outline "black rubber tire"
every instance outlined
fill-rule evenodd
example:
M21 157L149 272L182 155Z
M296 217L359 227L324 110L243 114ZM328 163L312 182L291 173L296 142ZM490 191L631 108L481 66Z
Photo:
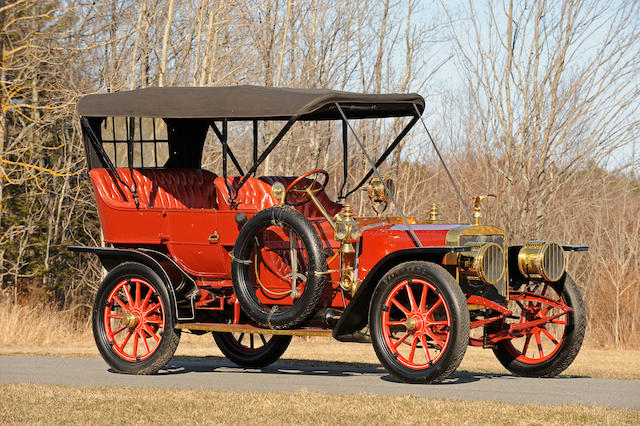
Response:
M493 350L496 357L505 368L515 375L526 377L552 377L556 376L566 369L575 359L582 345L586 328L586 310L580 290L572 277L565 273L564 277L554 283L548 283L562 298L567 305L573 309L567 316L567 324L564 331L564 338L559 349L551 358L535 364L525 363L517 360L511 352L506 348L510 345L510 341L499 342Z
M289 206L276 206L261 211L251 218L242 228L235 243L233 253L234 259L249 260L254 246L254 238L257 232L274 224L285 225L294 230L306 248L308 263L307 281L301 296L290 306L280 306L273 311L261 303L258 298L251 279L251 266L234 260L231 267L233 287L241 306L248 316L262 326L274 329L283 329L292 328L299 325L308 319L315 311L325 288L326 274L315 274L327 271L327 265L321 240L316 230L307 218Z
M411 383L438 383L442 381L455 371L460 364L465 354L469 339L469 313L464 295L455 279L441 266L430 262L422 261L411 261L397 265L386 273L379 282L371 302L369 322L373 346L379 360L390 374L401 381ZM449 329L450 339L441 356L427 368L418 370L407 367L398 361L385 342L382 327L382 318L385 300L398 284L410 279L419 279L432 283L442 296L450 313L451 325Z
M153 374L166 365L173 356L179 343L181 330L175 329L175 311L167 289L161 278L148 266L133 262L126 262L116 267L109 272L98 288L92 311L92 322L94 338L98 349L103 358L115 371L120 373L141 375L146 374ZM141 279L149 283L158 294L163 306L165 322L164 330L159 333L161 337L160 343L150 357L139 361L131 361L124 359L114 351L105 331L104 316L107 301L110 293L122 281L131 278Z
M292 336L284 335L272 335L270 340L266 344L259 348L252 350L243 345L234 337L232 333L223 333L213 332L213 337L217 345L225 356L234 363L242 367L251 368L262 368L278 360L284 353L292 340Z

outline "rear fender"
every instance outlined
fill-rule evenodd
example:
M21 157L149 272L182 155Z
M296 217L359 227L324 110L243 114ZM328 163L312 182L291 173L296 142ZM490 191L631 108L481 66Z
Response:
M71 246L67 250L75 252L90 253L97 255L101 263L108 272L124 262L131 261L143 264L149 267L159 275L168 291L178 321L184 321L193 320L195 317L194 299L199 295L199 290L193 278L187 274L170 258L164 254L154 250L142 248L134 249L128 249L97 247ZM180 297L180 300L187 300L191 303L187 313L181 314L178 308L178 293L183 295L187 293L187 297Z
M350 335L359 331L367 325L371 298L382 276L392 268L401 263L412 261L427 261L442 265L445 254L452 252L460 252L470 249L466 246L436 246L434 247L425 247L405 249L396 251L385 256L373 267L359 287L334 328L332 334L335 339L340 340L342 336Z

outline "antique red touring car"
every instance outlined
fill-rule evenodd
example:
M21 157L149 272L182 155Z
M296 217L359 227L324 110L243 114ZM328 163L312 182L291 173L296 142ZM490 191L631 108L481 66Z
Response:
M369 341L385 368L401 381L431 383L442 381L459 366L468 345L491 348L500 362L513 373L528 376L556 376L576 358L585 332L585 309L578 287L566 271L565 253L588 248L545 241L530 241L521 245L509 245L504 230L481 223L480 204L485 197L476 197L471 224L442 224L436 205L422 218L406 217L396 202L393 178L382 176L378 169L418 121L424 109L424 98L415 94L363 94L325 90L240 86L211 88L148 88L134 91L86 96L78 103L89 170L106 247L69 247L74 251L95 253L108 272L97 292L93 312L93 331L99 351L114 371L144 375L157 372L172 358L183 330L198 333L211 332L222 352L237 365L258 368L272 363L284 353L293 336L331 336L340 341ZM341 123L343 163L335 202L325 190L331 176L321 168L294 176L254 176L261 165L296 122L322 122L330 120ZM382 153L372 158L352 124L354 120L389 118L401 119L406 125ZM248 136L243 153L252 152L252 165L245 173L229 142L229 125L244 126ZM205 170L201 165L208 132L220 142L222 170ZM349 173L349 148L360 148L370 171L356 181ZM372 216L357 216L348 200L365 188L373 206ZM259 124L284 125L264 150L259 150ZM383 216L387 204L394 205L397 216ZM239 172L235 177L228 174L229 160Z

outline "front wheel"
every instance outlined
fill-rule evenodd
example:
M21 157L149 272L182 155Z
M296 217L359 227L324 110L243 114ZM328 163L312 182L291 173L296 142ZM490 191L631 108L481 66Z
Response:
M165 365L172 357L179 343L180 331L175 329L175 316L167 289L161 279L151 268L138 263L128 262L120 265L109 272L99 287L94 304L92 313L93 333L98 349L105 360L115 371L128 374L153 374Z
M445 379L458 367L464 356L469 338L469 314L463 293L454 278L441 266L429 262L413 261L401 264L393 268L383 276L375 292L370 309L370 324L373 346L380 361L393 376L405 382L416 383L438 383Z
M521 336L498 342L493 352L502 365L515 375L530 377L552 377L561 373L573 362L581 347L586 327L586 313L583 300L577 285L569 275L565 274L564 278L554 283L542 282L529 284L523 291L510 291L508 308L514 313L516 323L534 322L543 319L548 322L522 330Z
M259 368L264 367L278 360L287 349L292 339L290 335L270 335L256 334L234 333L225 333L213 332L213 338L223 354L230 360L241 367L254 368Z

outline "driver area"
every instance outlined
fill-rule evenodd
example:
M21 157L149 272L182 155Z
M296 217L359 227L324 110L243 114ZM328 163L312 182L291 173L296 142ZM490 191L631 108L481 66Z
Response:
M250 177L240 189L235 201L240 204L240 208L254 208L259 211L278 204L276 199L272 192L272 185L277 182L282 183L286 188L298 177L292 176L263 176L258 178ZM216 189L219 207L221 209L231 209L229 198L229 192L225 184L224 178L219 176L215 178L214 183ZM324 190L315 194L318 200L328 213L332 217L342 209L342 205L331 200ZM318 209L310 199L309 202L293 207L306 217L310 218L323 217L322 213ZM238 185L243 177L233 176L235 177L227 177L227 182L234 193L238 190ZM311 180L306 179L310 184Z

